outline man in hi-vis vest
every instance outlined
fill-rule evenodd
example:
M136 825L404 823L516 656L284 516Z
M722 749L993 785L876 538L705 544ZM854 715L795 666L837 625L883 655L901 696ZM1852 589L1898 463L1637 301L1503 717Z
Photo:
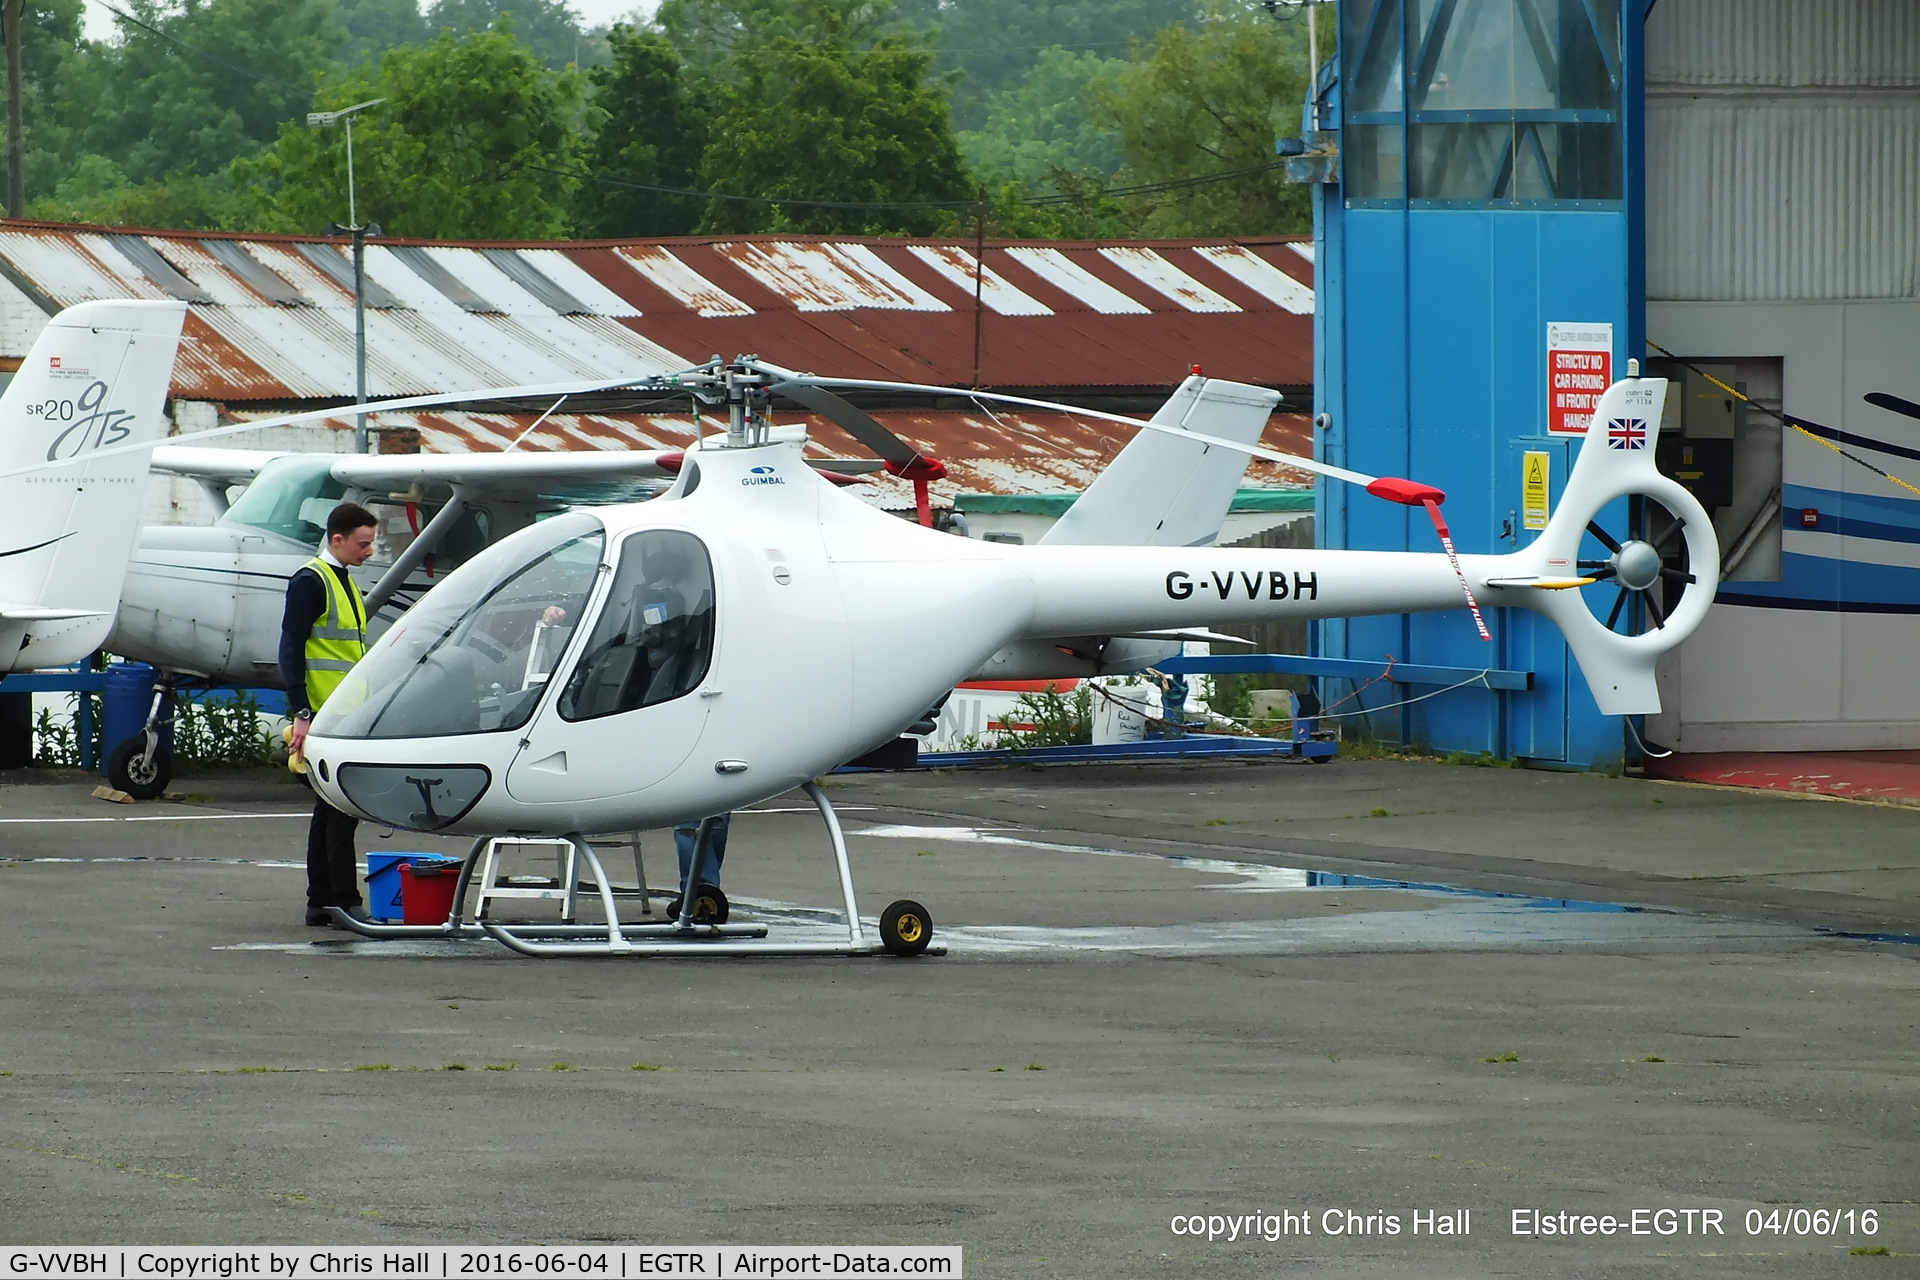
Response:
M366 507L343 501L329 513L323 549L289 579L279 650L279 667L285 684L293 726L292 751L302 751L312 716L366 651L367 616L362 598L348 571L371 557L378 520ZM317 795L307 845L308 884L305 923L311 926L328 926L327 906L339 907L359 915L362 910L354 835L358 820L331 807Z

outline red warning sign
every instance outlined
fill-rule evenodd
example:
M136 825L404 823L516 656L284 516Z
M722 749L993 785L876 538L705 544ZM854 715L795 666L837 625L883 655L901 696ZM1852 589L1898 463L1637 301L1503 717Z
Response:
M1549 323L1547 327L1548 424L1549 434L1582 435L1587 431L1595 407L1611 381L1612 324L1608 323L1589 324Z

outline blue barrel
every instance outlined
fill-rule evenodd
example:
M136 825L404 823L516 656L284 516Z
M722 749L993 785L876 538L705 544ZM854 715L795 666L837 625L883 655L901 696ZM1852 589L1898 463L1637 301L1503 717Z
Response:
M143 731L151 705L159 673L153 665L142 663L115 663L106 668L103 704L102 758L98 767L105 772L105 758L122 742Z

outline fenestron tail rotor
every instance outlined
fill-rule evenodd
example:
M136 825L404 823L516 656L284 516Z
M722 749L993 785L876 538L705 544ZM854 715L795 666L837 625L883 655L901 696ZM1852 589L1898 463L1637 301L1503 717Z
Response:
M1611 554L1604 559L1584 558L1577 561L1580 574L1591 583L1612 583L1617 591L1603 624L1610 631L1620 631L1623 620L1628 627L1622 634L1664 629L1669 615L1687 589L1698 581L1689 567L1684 518L1654 498L1642 496L1640 523L1664 525L1657 533L1647 528L1648 537L1615 538L1595 520L1589 520L1585 531ZM1641 618L1637 621L1627 606L1636 601L1641 605Z

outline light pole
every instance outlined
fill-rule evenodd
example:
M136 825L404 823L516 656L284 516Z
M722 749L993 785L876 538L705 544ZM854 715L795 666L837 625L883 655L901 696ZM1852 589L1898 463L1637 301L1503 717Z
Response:
M345 228L332 223L326 233L333 236L343 231L351 233L353 250L355 325L356 404L367 400L365 340L364 279L364 249L366 235L380 235L378 225L362 226L357 217L357 203L353 167L352 128L354 114L383 103L386 99L374 99L338 111L308 113L307 120L308 127L325 128L343 120L345 125L349 208L349 223ZM369 441L366 414L356 415L355 452L368 453Z

